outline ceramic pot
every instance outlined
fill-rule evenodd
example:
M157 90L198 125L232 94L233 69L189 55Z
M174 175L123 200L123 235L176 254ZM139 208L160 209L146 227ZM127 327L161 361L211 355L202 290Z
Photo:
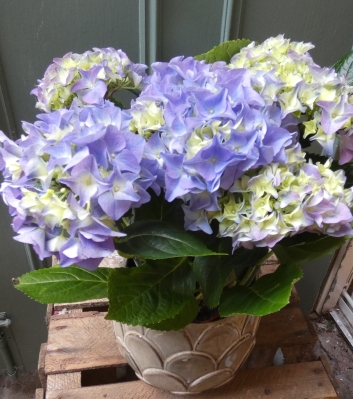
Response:
M255 336L259 323L260 317L240 315L201 324L191 324L181 330L165 332L138 326L134 327L117 322L113 322L119 348L121 353L140 379L151 385L171 392L175 394L195 394L224 384L231 380L236 372L249 355L255 343Z

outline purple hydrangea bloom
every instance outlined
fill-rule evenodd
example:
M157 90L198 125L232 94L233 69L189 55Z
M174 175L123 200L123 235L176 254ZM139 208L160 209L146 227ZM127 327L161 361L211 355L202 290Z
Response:
M241 245L247 248L267 246L272 247L284 237L306 231L314 233L322 233L337 237L353 234L352 224L353 218L350 208L353 204L353 189L344 189L344 184L346 179L342 170L334 172L330 169L330 161L323 165L303 162L297 162L286 165L273 163L260 168L254 176L248 172L239 179L228 192L223 192L220 201L220 211L213 214L209 212L207 216L207 220L217 219L220 223L220 235L232 237L234 248ZM195 213L189 217L196 218Z
M187 206L185 214L185 226L201 226L204 231L208 230L204 225L205 218L197 215L198 210L214 211L218 209L217 200L220 195L220 188L227 189L248 170L273 162L287 162L286 150L297 144L294 134L282 127L281 108L275 104L267 105L261 96L252 88L249 72L244 69L228 69L223 62L209 65L190 58L176 57L168 63L156 63L152 65L154 71L149 82L129 111L132 117L131 125L135 127L137 132L148 140L146 156L157 161L161 171L159 175L165 178L161 185L165 190L166 200L171 201L178 197L183 199ZM196 213L190 220L191 211Z
M224 62L209 64L191 58L175 57L169 62L157 62L152 65L153 73L148 78L145 74L146 66L132 63L123 51L110 48L94 49L81 55L70 53L54 61L33 93L38 99L37 107L45 111L34 124L24 123L23 128L26 134L14 143L0 131L0 167L5 178L0 191L9 209L18 241L32 244L41 258L55 254L62 266L76 264L93 270L114 248L114 238L122 235L115 222L124 217L134 215L134 210L151 200L148 189L170 201L181 199L185 229L213 234L211 222L217 219L219 226L218 236L232 238L234 247L273 246L284 237L306 231L337 236L353 234L352 221L353 189L344 189L345 180L344 171L332 171L330 161L323 165L306 162L299 141L299 123L304 125L304 136L317 141L329 156L333 154L335 143L339 141L340 163L349 162L353 156L352 122L353 110L346 82L331 69L323 69L316 65L307 52L313 45L292 42L279 36L256 46L254 42L234 56L229 65ZM142 89L142 93L132 102L130 109L123 111L107 100L119 89Z
M45 112L48 112L70 106L74 98L77 98L81 105L92 104L101 105L105 99L110 97L114 91L122 89L135 89L139 90L143 88L147 77L145 71L146 65L133 63L122 50L118 50L111 48L94 48L93 51L88 51L82 54L68 53L62 58L54 58L54 63L50 65L44 75L43 79L38 81L38 86L30 92L37 97L37 102L36 107Z
M33 124L24 123L23 127L27 135L13 143L1 132L0 165L5 179L0 191L14 218L13 226L18 235L16 240L32 244L41 259L54 254L58 257L61 265L66 266L75 263L88 268L97 267L100 261L114 250L113 238L122 235L117 229L114 222L119 219L128 211L149 201L150 197L146 190L151 186L159 193L159 187L155 185L158 170L157 161L143 158L146 141L128 130L131 117L109 102L99 106L86 106L83 110L74 103L70 110L63 109L47 114L40 115L38 121Z

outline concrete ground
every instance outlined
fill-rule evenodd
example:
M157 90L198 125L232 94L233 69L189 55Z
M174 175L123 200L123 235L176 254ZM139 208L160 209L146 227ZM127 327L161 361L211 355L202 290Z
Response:
M38 376L36 372L27 372L25 373L20 373L18 379L14 381L10 380L7 376L0 374L0 399L34 399L35 393L36 388L40 387L40 382Z
M341 395L341 399L353 399L353 351L329 315L328 317L321 317L312 322L318 334L319 340L319 350L326 355L330 364L331 368L339 389L339 394Z

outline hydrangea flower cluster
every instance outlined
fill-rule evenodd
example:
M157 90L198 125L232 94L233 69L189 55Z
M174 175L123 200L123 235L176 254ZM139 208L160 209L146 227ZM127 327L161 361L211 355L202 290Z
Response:
M49 66L44 75L43 79L38 81L38 86L31 93L37 97L37 101L36 108L46 112L57 110L63 107L69 108L73 99L77 97L81 104L94 104L101 105L105 98L110 98L115 90L126 89L142 89L144 85L146 65L133 63L122 50L116 50L113 48L93 48L93 51L88 51L83 54L69 53L63 57L53 59L54 63Z
M1 133L0 166L5 179L0 191L14 218L13 225L19 241L32 244L41 258L56 254L62 267L77 264L91 269L114 250L113 238L121 236L116 223L130 211L150 201L148 190L163 194L168 203L181 198L185 219L184 229L232 237L234 246L273 246L284 237L307 231L336 236L352 234L353 189L344 189L346 178L343 171L332 172L330 160L325 164L306 162L302 151L298 126L303 123L306 135L321 143L327 154L332 155L335 140L340 139L341 164L353 158L353 141L351 88L332 69L322 69L313 62L307 51L313 48L311 44L295 43L278 36L257 46L253 43L234 56L229 65L221 61L210 64L190 58L177 57L168 62L154 62L152 75L147 78L144 73L145 66L132 63L121 50L99 49L81 55L69 53L61 59L55 59L34 91L38 99L37 107L45 111L34 124L24 123L25 136L14 143ZM128 110L122 110L106 99L119 88L144 88ZM212 231L211 222L216 219L219 223L219 232Z
M232 59L232 66L221 63L205 64L190 58L177 57L166 63L157 63L152 65L154 71L148 84L129 111L132 117L130 128L147 139L146 157L158 161L160 169L158 182L165 191L165 197L169 202L179 197L184 201L185 229L212 233L211 221L216 218L220 223L219 236L232 236L234 246L272 246L284 237L304 231L319 232L334 236L341 236L353 233L351 226L352 191L343 189L345 181L344 171L332 172L329 163L324 165L307 163L302 152L296 127L300 123L299 114L306 114L314 118L306 122L306 129L312 123L319 124L326 137L330 137L350 121L353 107L346 102L349 89L333 70L319 68L307 53L312 44L292 43L280 36L269 40L257 47L251 44ZM328 116L328 109L334 104L341 109L340 115Z
M345 78L338 75L333 69L321 68L315 63L307 51L315 47L310 43L292 42L281 35L268 39L260 45L253 43L243 49L230 60L229 68L244 68L250 72L252 85L261 95L267 104L279 103L283 117L289 114L295 115L305 126L305 136L311 136L311 140L316 140L323 148L327 155L332 156L335 149L335 142L339 141L341 157L340 162L345 163L353 159L353 140L351 127L353 112L352 98L349 96L353 91L352 87L347 86Z
M149 201L150 197L146 190L154 184L157 167L153 162L142 158L146 141L141 137L128 131L130 117L108 101L102 106L87 106L82 109L74 103L70 110L63 109L47 114L39 115L39 120L33 124L23 123L23 129L27 135L13 143L1 132L0 167L6 181L2 184L1 192L5 201L14 217L13 226L18 235L15 239L22 242L32 244L41 259L54 254L58 256L61 266L67 266L74 263L90 269L96 268L102 259L114 251L113 237L121 236L115 225L114 221L119 219L130 209Z
M324 164L307 163L303 161L287 165L272 163L263 167L257 171L249 171L236 181L230 189L219 201L221 210L217 213L209 213L208 217L217 219L220 223L219 235L232 237L234 246L242 245L251 249L254 245L272 247L285 236L305 231L312 232L319 232L332 236L353 235L351 224L353 217L350 209L353 205L353 189L344 189L345 177L343 170L333 172L330 168L332 162L328 161Z
M282 118L280 108L274 104L266 105L263 99L251 86L250 73L244 69L228 69L224 63L205 64L190 58L177 57L166 63L153 64L154 72L149 83L129 111L132 117L130 128L147 139L146 158L158 161L164 176L162 184L167 202L181 196L188 205L185 211L187 215L193 212L218 210L217 202L221 189L229 189L236 179L244 174L246 170L273 162L287 163L286 149L294 148L296 144L292 133L285 129L288 120ZM203 230L210 232L209 226Z

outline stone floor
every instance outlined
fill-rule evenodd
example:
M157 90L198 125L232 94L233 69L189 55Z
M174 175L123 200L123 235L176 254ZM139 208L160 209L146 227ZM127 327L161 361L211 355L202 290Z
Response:
M20 374L17 380L13 381L4 375L0 375L0 399L34 399L35 393L36 388L40 387L40 382L38 376L36 372L28 372L26 373L20 373Z
M333 373L340 391L341 399L353 399L353 351L344 338L331 318L329 317L322 317L312 322L318 334L320 348L321 352L327 356Z
M352 399L353 395L353 352L351 348L347 343L333 322L329 317L322 317L312 322L318 334L319 340L316 351L318 355L323 353L327 356L340 391L341 399ZM0 399L34 399L35 390L40 384L37 374L34 372L21 373L16 381L12 381L4 375L0 375Z

